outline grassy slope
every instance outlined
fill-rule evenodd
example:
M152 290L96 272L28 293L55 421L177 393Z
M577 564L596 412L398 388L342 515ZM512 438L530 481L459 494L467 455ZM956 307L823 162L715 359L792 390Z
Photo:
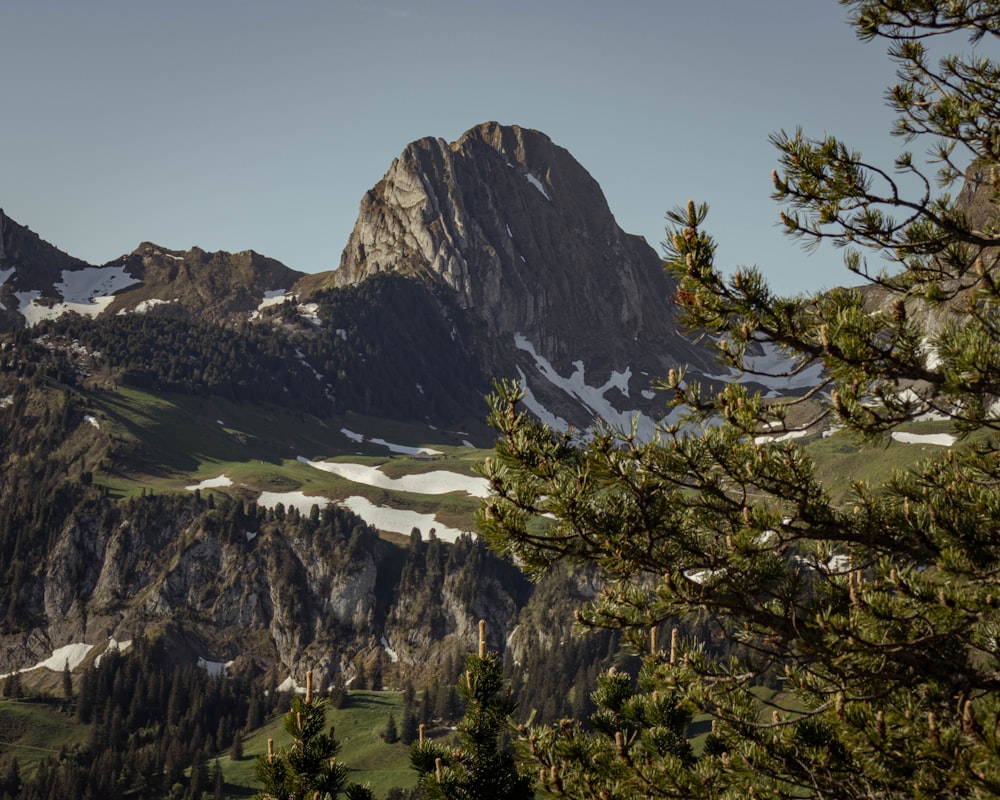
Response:
M128 444L130 455L106 471L95 470L95 482L108 486L116 497L125 498L145 491L185 491L185 487L225 474L234 483L226 492L293 491L336 499L358 494L377 504L386 504L423 513L436 512L443 524L470 528L479 501L458 493L438 497L377 489L343 479L299 462L298 456L319 460L334 459L380 467L390 478L442 469L468 475L487 452L465 445L469 433L437 431L425 425L387 422L354 415L324 420L279 408L237 404L215 398L150 393L125 387L115 392L95 392L87 395L104 435ZM341 432L341 428L398 444L433 448L442 454L429 459L391 453L386 447L368 442L358 443Z
M74 714L61 710L58 704L0 700L0 757L12 756L17 758L22 776L29 777L33 775L39 762L48 757L57 757L62 747L71 748L76 745L86 745L89 737L88 729L77 721Z
M411 788L416 784L416 773L409 768L408 747L400 743L388 745L380 738L391 712L399 726L403 712L403 694L398 692L353 691L347 708L329 710L327 720L334 725L342 747L338 758L349 767L352 781L371 784L377 797L383 797L392 787ZM75 715L60 710L58 704L17 702L3 699L0 703L0 758L11 755L17 757L23 776L32 777L39 761L47 757L56 757L63 746L85 745L88 739L88 728L77 721ZM274 738L276 749L289 744L289 736L284 732L282 715L276 715L244 741L244 758L235 763L227 754L217 754L226 780L227 798L252 797L261 789L255 778L255 757L266 752L268 738Z

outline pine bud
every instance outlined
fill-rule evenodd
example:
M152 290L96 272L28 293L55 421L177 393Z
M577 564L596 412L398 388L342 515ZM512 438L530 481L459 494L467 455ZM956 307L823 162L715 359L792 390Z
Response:
M693 228L697 225L696 207L693 200L687 200L687 207L688 225Z
M884 710L878 710L876 717L876 730L877 734L880 738L884 738L886 733Z
M835 710L837 718L842 722L845 720L845 710L844 712L845 699L843 693L837 693L835 700Z
M486 659L486 624L485 620L479 620L479 658L481 661Z
M939 742L938 730L936 717L933 712L929 712L928 715L929 740L934 744L938 744Z
M441 758L437 757L435 760L435 770L436 780L439 785L442 780L442 767L443 763Z
M671 635L670 658L670 663L672 666L677 664L677 656L679 633L676 627L672 629Z
M972 705L972 701L967 699L964 704L963 711L963 732L967 735L973 735L975 731L975 726L974 713Z

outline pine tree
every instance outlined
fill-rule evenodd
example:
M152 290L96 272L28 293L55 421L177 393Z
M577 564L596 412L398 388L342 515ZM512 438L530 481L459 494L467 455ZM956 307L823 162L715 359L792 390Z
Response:
M657 726L644 722L612 749L602 730L586 736L575 728L533 729L534 759L552 793L586 797L1000 797L1000 492L1000 426L995 404L1000 390L1000 68L982 52L1000 38L1000 3L974 0L842 0L861 39L886 39L900 79L887 94L903 141L930 140L930 165L904 151L888 169L878 169L834 136L811 140L801 132L775 134L781 169L774 174L775 198L787 205L780 218L789 233L810 245L828 240L843 247L850 279L868 286L792 297L775 297L757 269L740 269L727 278L715 263L715 242L705 228L707 206L691 203L668 214L666 266L676 279L680 320L716 347L720 360L749 379L761 376L762 348L787 355L787 374L817 376L798 402L770 400L740 382L710 388L673 369L658 386L686 418L645 443L632 432L599 427L588 434L554 433L521 413L519 387L502 383L491 399L491 423L500 433L495 457L483 467L492 491L483 505L480 527L493 546L539 574L564 561L599 566L605 586L580 615L582 625L623 630L644 664L639 695L628 702L649 709L666 698L685 711L711 714L715 728L697 760L673 750L652 759L645 742ZM839 441L877 442L932 413L965 440L927 460L836 492L823 482L801 433L832 426ZM968 36L968 55L931 59L926 39ZM663 649L653 632L682 618L707 636L678 635Z
M399 730L396 723L395 716L390 712L385 728L382 734L383 741L384 741L388 744L394 744L400 740Z
M485 622L480 621L479 654L470 654L466 661L466 671L459 679L459 692L468 702L466 714L458 726L458 748L452 748L430 742L421 735L419 741L410 747L411 765L421 776L419 785L427 797L445 800L531 800L534 796L531 777L519 772L512 752L501 744L503 734L516 707L509 686L505 686L502 673L502 662L497 654L486 650Z
M268 752L258 757L256 769L258 781L264 786L259 800L332 800L342 794L350 800L374 800L370 787L348 783L347 768L335 758L341 746L335 737L333 726L325 732L327 700L323 699L314 700L312 696L312 673L308 672L305 697L294 696L291 709L284 718L285 731L292 737L292 746L274 751L273 740L268 740Z

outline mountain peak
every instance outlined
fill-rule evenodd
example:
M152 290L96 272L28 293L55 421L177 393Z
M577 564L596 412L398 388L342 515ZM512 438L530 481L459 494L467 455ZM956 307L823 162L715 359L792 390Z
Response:
M473 128L451 143L428 137L409 144L383 177L363 198L354 230L343 253L336 279L340 285L359 283L379 272L403 273L455 296L480 344L479 358L490 374L499 376L532 375L549 370L561 376L565 385L583 381L582 364L586 361L587 379L607 388L628 371L634 377L630 393L627 379L619 391L638 408L651 376L665 374L669 366L704 362L705 357L677 334L668 302L675 287L662 270L660 259L642 238L620 230L597 183L569 152L538 131L489 121Z

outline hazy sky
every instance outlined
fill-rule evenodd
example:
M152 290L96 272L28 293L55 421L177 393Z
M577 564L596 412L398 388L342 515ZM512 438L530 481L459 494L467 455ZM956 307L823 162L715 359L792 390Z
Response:
M721 266L757 264L786 293L848 282L839 252L827 247L807 255L775 227L778 208L769 197L776 158L767 135L801 125L810 135L838 134L872 158L888 162L900 144L887 134L892 120L882 96L894 73L881 45L858 43L837 0L438 0L371 2L360 0L0 0L0 208L61 249L96 264L105 263L149 240L171 249L256 250L309 273L336 267L361 200L409 142L429 135L452 141L476 124L491 120L538 129L566 149L598 180L621 227L644 237L660 252L665 211L691 198L711 204L709 227L720 241Z

